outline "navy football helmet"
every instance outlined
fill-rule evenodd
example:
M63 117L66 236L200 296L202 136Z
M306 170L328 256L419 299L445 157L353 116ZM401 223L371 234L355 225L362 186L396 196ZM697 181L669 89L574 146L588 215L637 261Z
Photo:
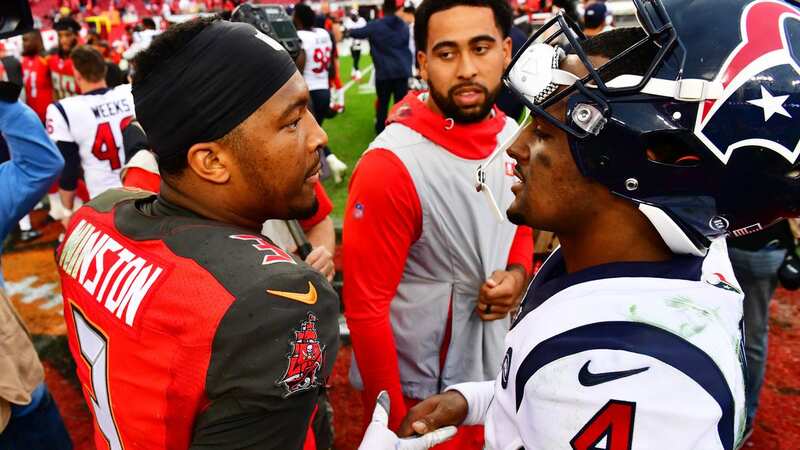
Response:
M780 218L800 216L800 9L796 3L778 0L634 0L643 37L599 68L593 66L584 48L587 41L573 21L560 13L536 32L514 58L504 76L504 82L536 116L547 120L568 133L572 155L581 173L609 187L612 192L636 202L674 252L703 255L712 239L726 235L742 235L761 230ZM655 49L644 73L607 75L613 65L625 66L625 58L637 57L637 49L648 45ZM666 161L648 158L648 150L664 145L690 150L690 156ZM576 54L589 72L582 80L558 67L567 54ZM555 118L545 109L567 97L567 118Z

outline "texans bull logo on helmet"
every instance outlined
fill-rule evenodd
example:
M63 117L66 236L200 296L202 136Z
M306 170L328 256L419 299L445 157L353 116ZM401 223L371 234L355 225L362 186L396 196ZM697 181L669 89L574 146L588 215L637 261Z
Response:
M781 2L766 0L748 4L741 17L741 31L742 41L728 57L719 73L717 81L722 83L724 90L721 98L700 103L695 133L722 162L726 164L735 150L747 147L760 147L774 151L792 163L796 162L800 151L800 128L796 125L800 116L800 86L796 82L800 77L800 49L797 44L800 40L800 10Z

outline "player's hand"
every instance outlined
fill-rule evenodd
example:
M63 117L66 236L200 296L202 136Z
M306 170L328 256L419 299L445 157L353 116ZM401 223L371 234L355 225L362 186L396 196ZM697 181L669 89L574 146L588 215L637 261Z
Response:
M427 398L410 409L397 431L399 436L408 436L416 434L422 435L444 427L462 424L468 412L468 404L465 398L457 391L453 390Z
M335 268L333 260L333 256L324 246L320 246L313 249L311 253L307 257L305 261L308 264L313 268L323 274L330 281L332 281L335 274Z
M381 391L378 396L375 409L373 413L372 420L359 447L359 450L424 450L446 441L456 434L456 428L452 426L441 428L418 437L403 439L399 438L395 433L388 429L388 424L390 405L389 392Z
M476 310L480 318L485 321L489 321L501 319L518 306L526 277L523 270L512 269L507 271L497 271L493 272L490 278L480 288Z

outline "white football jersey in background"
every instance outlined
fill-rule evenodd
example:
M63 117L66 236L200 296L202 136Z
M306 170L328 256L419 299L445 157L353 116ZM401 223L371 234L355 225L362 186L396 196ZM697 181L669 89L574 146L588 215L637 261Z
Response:
M349 31L362 28L366 26L367 24L366 20L359 15L355 21L352 20L350 16L346 16L343 21L344 28ZM361 50L364 40L360 39L351 39L351 50Z
M63 99L48 106L46 117L47 131L52 141L73 142L78 145L82 169L90 198L93 198L110 188L121 187L120 172L125 162L122 131L135 116L134 104L130 84L125 84L112 89L101 89L85 94Z
M329 33L325 30L320 28L313 28L311 31L307 30L298 30L298 35L301 39L306 58L303 75L310 91L316 90L329 89L329 69L333 46Z
M744 427L744 388L740 326L743 296L731 269L724 240L717 240L706 257L678 256L664 263L614 263L594 267L568 275L558 250L544 264L527 293L520 312L506 338L506 356L496 381L451 386L463 393L471 404L467 423L484 422L487 448L494 450L648 450L732 450L741 438Z

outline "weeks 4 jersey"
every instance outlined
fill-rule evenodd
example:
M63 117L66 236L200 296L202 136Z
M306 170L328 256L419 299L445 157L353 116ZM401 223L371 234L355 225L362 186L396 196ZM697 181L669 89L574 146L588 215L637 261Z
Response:
M72 142L78 145L82 169L90 198L95 197L109 188L120 187L120 171L125 162L122 131L135 116L134 103L131 91L131 86L126 84L112 89L100 89L85 94L63 99L50 105L47 110L46 119L46 128L51 139L55 142Z
M559 250L550 257L537 276L506 339L507 351L500 375L494 383L494 397L486 416L487 449L504 450L643 450L647 449L698 450L733 449L741 437L744 425L744 394L740 326L743 296L732 272L724 241L714 243L707 257L675 256L672 261L656 263L619 263L602 265L567 275Z

